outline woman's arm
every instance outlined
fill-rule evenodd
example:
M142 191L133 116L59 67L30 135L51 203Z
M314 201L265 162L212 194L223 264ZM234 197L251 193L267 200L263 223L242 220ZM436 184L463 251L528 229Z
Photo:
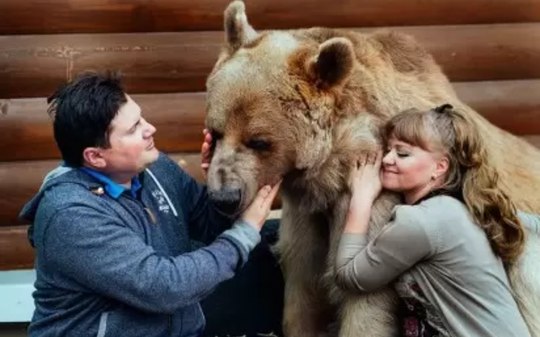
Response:
M419 216L412 207L407 207L407 211L399 212L401 216L397 216L394 222L386 226L376 239L368 243L367 235L372 206L374 201L378 196L382 187L380 175L380 171L382 152L375 155L367 156L361 163L357 162L351 176L351 185L352 195L345 226L338 249L335 270L336 281L339 286L345 289L360 291L372 291L385 285L426 256L431 252L431 246L428 236L420 222Z
M389 223L373 241L369 242L366 234L346 233L342 235L336 258L335 274L337 285L344 289L365 292L373 291L386 285L419 262L430 256L434 250L430 238L422 224L413 220L402 223L396 221Z

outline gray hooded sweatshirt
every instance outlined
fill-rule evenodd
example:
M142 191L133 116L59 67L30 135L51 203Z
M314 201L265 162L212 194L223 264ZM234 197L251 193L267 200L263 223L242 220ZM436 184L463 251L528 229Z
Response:
M247 260L249 253L260 240L259 233L247 223L238 220L231 228L232 221L216 209L208 199L205 187L200 186L165 155L160 155L158 161L138 177L142 187L134 196L128 190L116 198L105 192L102 182L79 169L60 169L49 175L39 192L22 210L21 217L32 224L29 231L29 238L36 250L35 311L28 331L30 337L65 336L90 337L145 336L201 336L205 323L199 301L208 295L219 283L232 277L237 269ZM190 239L208 243L206 247L192 251Z

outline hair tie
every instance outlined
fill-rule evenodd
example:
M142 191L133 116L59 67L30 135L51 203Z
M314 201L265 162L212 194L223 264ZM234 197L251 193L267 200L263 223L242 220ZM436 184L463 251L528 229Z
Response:
M453 108L454 107L450 104L446 103L433 109L435 112L441 114L449 112L446 110L452 110Z

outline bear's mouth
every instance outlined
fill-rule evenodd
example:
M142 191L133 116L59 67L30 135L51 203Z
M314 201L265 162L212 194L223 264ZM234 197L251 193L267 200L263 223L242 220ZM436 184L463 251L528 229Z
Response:
M249 205L244 205L244 194L241 188L236 189L230 188L225 188L215 191L210 190L209 193L210 198L214 203L220 211L232 217L236 217L242 213Z

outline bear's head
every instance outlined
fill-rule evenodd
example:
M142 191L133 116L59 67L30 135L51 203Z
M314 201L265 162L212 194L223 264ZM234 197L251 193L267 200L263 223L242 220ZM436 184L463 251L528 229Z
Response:
M214 140L213 157L208 174L208 184L211 197L217 201L244 208L262 185L275 183L283 178L285 188L303 185L296 192L306 190L307 185L325 184L324 188L311 188L314 199L318 197L316 190L339 193L346 187L347 164L358 151L375 149L377 142L376 126L398 109L410 107L405 96L395 94L404 88L411 89L408 72L423 67L435 67L429 71L441 75L432 82L447 82L429 55L416 45L390 34L372 35L318 28L304 30L256 32L248 23L243 2L235 0L225 11L225 46L207 81L207 127L211 132ZM396 55L386 53L385 46L389 35L401 42L409 51ZM416 95L415 100L431 106L433 92ZM396 66L403 68L403 72L396 72ZM333 196L327 195L322 199L329 200ZM384 82L389 76L393 81Z

